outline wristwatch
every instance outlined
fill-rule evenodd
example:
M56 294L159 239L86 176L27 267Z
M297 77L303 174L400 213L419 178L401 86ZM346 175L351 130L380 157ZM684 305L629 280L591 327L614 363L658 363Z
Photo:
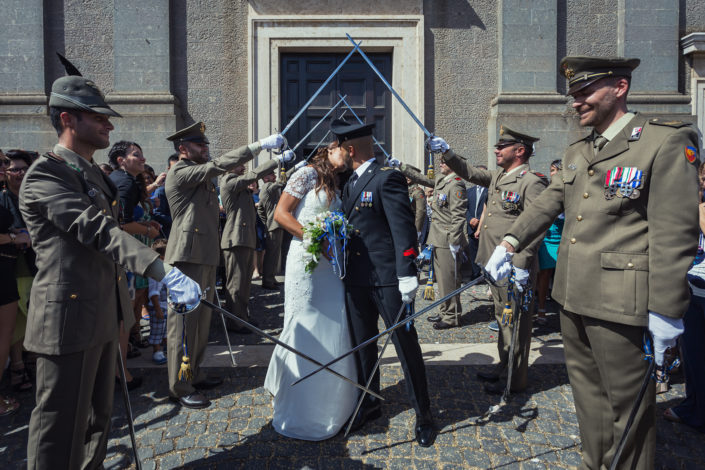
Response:
M10 238L12 244L15 244L16 240L17 237L15 233L11 232L8 233L8 234Z

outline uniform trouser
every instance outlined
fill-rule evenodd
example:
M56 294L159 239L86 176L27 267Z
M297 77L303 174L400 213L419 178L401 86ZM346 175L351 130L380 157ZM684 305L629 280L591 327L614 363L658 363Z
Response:
M32 412L29 425L27 449L28 470L49 469L92 469L100 467L106 455L115 386L115 376L117 353L117 337L116 339L84 351L63 355L39 355L37 359L36 388L36 405Z
M685 329L680 341L683 361L683 369L685 377L685 399L672 409L684 423L705 433L705 340L705 297L691 295L691 301L683 319Z
M460 287L462 278L459 271L461 266L456 262L451 253L449 248L434 247L433 264L434 274L438 285L440 297L443 297L453 291ZM441 320L446 323L456 326L459 324L459 317L462 313L460 294L449 299L441 304L440 309Z
M278 228L268 232L268 237L265 242L265 252L263 262L262 284L275 284L276 282L275 276L279 270L281 247L283 236L283 229Z
M511 304L514 314L514 322L519 318L517 341L514 350L514 359L512 377L511 391L519 391L526 388L528 380L528 365L531 335L534 300L532 299L528 312L519 314L519 301ZM499 369L505 372L507 368L512 337L512 326L502 324L502 313L508 301L508 291L506 286L497 287L490 285L495 309L495 318L499 327L498 337ZM530 278L536 278L533 273Z
M402 304L398 286L371 287L361 286L346 286L346 305L353 344L357 345L378 334L378 319L381 315L386 326L392 326ZM412 324L409 329L405 326L397 329L392 335L392 340L403 370L408 394L417 416L422 421L431 421L430 400L428 394L425 368L416 330ZM358 379L360 384L366 384L377 360L378 346L374 343L359 351L356 357L358 364ZM380 391L379 367L373 377L370 388L376 392ZM378 403L378 399L367 394L364 406L373 406Z
M208 341L212 310L203 306L199 306L193 311L184 315L178 314L170 310L167 316L167 338L169 391L172 396L179 397L191 394L195 391L193 384L205 380L205 372L199 367L205 357L205 351ZM207 300L212 301L214 297L216 266L178 262L174 265L186 275L198 283L206 295ZM179 380L178 375L184 353L182 337L184 330L184 322L187 342L188 354L193 375L192 380Z
M225 295L227 308L231 313L244 320L249 320L249 312L248 308L252 278L254 267L254 259L255 249L251 248L239 246L223 250L226 273ZM241 326L236 322L228 318L227 322L229 326L238 328Z
M560 319L567 369L572 389L581 437L583 453L582 469L594 469L609 468L633 405L636 399L649 363L643 359L643 327L625 325L562 311ZM655 385L651 380L636 416L621 456L619 469L653 469L655 454Z

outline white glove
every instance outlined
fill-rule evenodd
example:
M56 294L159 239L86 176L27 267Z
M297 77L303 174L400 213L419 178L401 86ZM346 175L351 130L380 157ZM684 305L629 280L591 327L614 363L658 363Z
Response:
M523 292L528 282L529 278L529 271L525 269L514 267L514 277L517 288L519 292Z
M416 276L406 276L399 278L399 291L400 291L403 303L408 304L414 301L418 287L418 280Z
M307 165L309 163L305 160L303 160L299 162L294 166L295 171Z
M493 279L494 281L498 281L508 276L512 269L511 260L514 254L507 252L506 248L500 245L496 247L485 267L485 269Z
M460 249L460 245L459 244L455 245L450 244L449 249L454 260L455 260Z
M170 302L180 305L184 305L190 307L196 306L200 301L202 293L200 286L193 280L180 271L177 267L173 267L164 277L162 281L167 285Z
M677 338L683 333L684 329L683 320L666 317L657 313L650 311L648 328L653 338L654 357L657 366L662 366L664 361L664 354L667 349L676 345Z
M280 163L285 163L291 161L295 158L295 153L291 150L286 150L286 151L281 154L281 155L277 157Z
M429 139L429 146L432 152L436 153L439 152L444 153L449 150L449 146L443 138L437 137L433 137Z
M285 146L286 141L283 135L277 133L260 140L260 144L262 148L266 150L281 149Z
M391 167L397 168L400 167L401 163L399 160L390 156L387 161L387 164Z

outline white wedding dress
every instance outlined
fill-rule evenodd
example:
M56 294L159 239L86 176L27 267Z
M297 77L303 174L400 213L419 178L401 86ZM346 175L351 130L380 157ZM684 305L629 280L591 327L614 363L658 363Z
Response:
M304 272L304 251L301 240L295 237L291 243L286 262L284 324L280 340L322 363L327 362L352 348L344 301L344 284L334 272L328 260L322 256L312 274ZM277 432L288 437L313 441L326 439L335 436L353 413L359 389L324 370L292 387L290 383L315 369L315 365L277 345L270 361L264 386L273 396L273 426ZM303 225L314 219L317 214L341 208L341 201L337 195L329 207L326 191L314 191L317 175L316 170L308 166L296 171L283 191L301 199L293 216ZM351 355L332 366L334 370L354 381L358 381L355 360Z

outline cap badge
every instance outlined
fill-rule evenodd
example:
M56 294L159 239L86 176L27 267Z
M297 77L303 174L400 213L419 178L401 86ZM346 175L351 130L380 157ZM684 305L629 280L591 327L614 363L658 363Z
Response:
M570 79L574 77L575 75L575 71L571 68L564 66L564 74L567 79Z
M204 123L201 123L200 126L200 131L202 134L205 133L206 128Z

